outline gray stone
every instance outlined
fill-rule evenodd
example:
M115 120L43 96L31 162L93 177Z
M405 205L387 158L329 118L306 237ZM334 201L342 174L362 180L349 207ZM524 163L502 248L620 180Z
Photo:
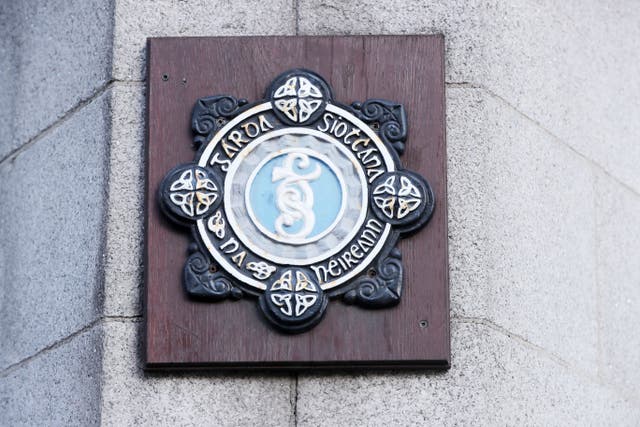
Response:
M3 40L0 45L0 159L36 135L103 88L109 79L111 68L113 4L111 0L64 0L42 1L31 0L17 2L9 1L0 6L0 30Z
M103 94L13 158L0 163L0 234L3 240L0 250L0 327L3 336L0 342L0 367L15 363L92 322L99 314L101 306L103 225L106 190L106 162L109 125L107 117L108 94Z
M636 398L640 400L640 320L640 196L623 187L605 174L598 174L598 206L597 210L598 226L598 265L600 330L602 375L607 380L619 386Z
M263 1L259 0L211 2L206 0L199 0L187 2L176 0L121 0L116 3L115 13L114 56L113 72L116 79L123 80L143 80L145 75L145 46L147 37L176 36L219 36L242 35L291 35L295 33L295 14L293 1L287 0Z
M13 81L14 77L18 74L18 69L17 48L14 39L14 25L12 20L16 14L15 10L20 3L18 2L0 2L0 160L3 156L2 153L6 153L10 150L9 146L18 145L12 142L13 132L13 116L15 109L15 103L17 87Z
M294 380L292 376L272 375L254 375L173 372L157 373L145 373L141 366L141 328L137 322L108 319L105 324L105 339L103 348L102 421L103 426L119 426L142 425L156 426L199 425L232 426L245 425L278 426L290 425L293 415L291 403Z
M143 220L144 216L143 204L144 174L143 156L144 152L144 88L142 83L128 84L116 83L112 91L110 108L112 113L109 183L106 246L104 315L130 316L141 314Z
M78 334L31 360L0 374L0 424L8 426L98 426L100 421L100 403L101 347L101 327L97 325Z
M637 406L596 381L555 362L553 357L517 339L508 337L487 324L454 321L452 331L453 366L450 371L437 373L431 372L301 375L298 383L297 420L299 426L352 426L356 425L395 426L521 425L534 426L570 425L627 426L636 425L640 412Z
M597 331L594 185L591 164L500 100L481 89L448 88L447 93L448 181L451 289L452 312L456 316L487 319L595 375L597 367Z
M423 34L444 33L446 46L446 77L449 82L468 83L485 88L501 97L579 151L603 166L612 174L638 190L640 186L640 176L637 172L640 152L637 136L640 132L640 79L636 79L637 67L628 65L640 63L638 12L637 4L630 1L617 3L615 8L605 2L584 2L579 0L531 2L524 0L504 2L486 2L479 0L463 2L444 2L391 0L387 1L365 0L356 2L299 0L299 29L301 34Z

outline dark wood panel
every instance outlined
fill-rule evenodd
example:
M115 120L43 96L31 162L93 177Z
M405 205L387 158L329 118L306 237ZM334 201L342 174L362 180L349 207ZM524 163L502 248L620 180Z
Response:
M176 367L275 367L282 368L388 366L411 367L448 367L450 357L448 283L446 187L446 156L444 126L443 38L439 36L356 36L342 37L158 38L149 40L146 235L146 363L149 368ZM263 98L265 89L273 78L288 68L308 68L324 76L333 87L335 100L344 103L371 98L385 98L403 103L408 111L409 136L403 162L405 166L422 174L431 184L436 197L436 209L430 222L422 231L401 242L406 278L402 301L396 308L381 310L365 310L336 301L331 303L322 322L309 332L292 336L278 333L263 321L254 301L248 298L237 302L203 303L188 299L182 287L182 270L189 238L161 215L157 198L158 186L167 171L178 164L193 161L194 155L190 123L192 107L198 98L218 94L228 94L254 101Z

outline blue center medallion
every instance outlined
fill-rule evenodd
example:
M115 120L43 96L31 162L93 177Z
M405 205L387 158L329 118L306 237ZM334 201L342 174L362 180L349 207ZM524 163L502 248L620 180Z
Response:
M247 191L245 198L248 212L252 220L262 233L274 240L291 244L304 244L318 240L331 231L335 226L344 212L346 197L341 176L329 159L313 150L302 148L291 148L267 158L258 165L247 183Z

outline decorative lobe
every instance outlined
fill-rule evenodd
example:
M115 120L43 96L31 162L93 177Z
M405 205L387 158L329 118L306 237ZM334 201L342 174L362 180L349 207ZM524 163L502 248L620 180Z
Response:
M321 111L325 96L322 90L311 81L310 77L306 77L301 75L295 75L289 77L274 90L272 96L275 109L284 115L291 123L304 123L316 117Z
M380 257L376 269L371 271L371 274L362 277L356 281L353 289L345 294L344 301L349 304L356 304L368 308L382 308L392 306L398 304L401 296L403 281L403 269L401 259L401 252L396 248L392 248L388 255Z
M377 124L379 134L382 140L391 145L401 156L404 152L407 135L407 118L405 108L400 104L381 99L371 99L361 103L353 103L352 105L358 118L370 124Z
M405 176L401 176L399 187L396 183L396 175L391 175L381 184L376 187L373 192L375 203L389 219L402 219L419 207L423 197L420 193L420 190Z
M221 202L221 190L212 174L207 170L192 164L177 167L168 174L160 185L161 205L166 213L178 223L195 220L205 216Z
M203 171L196 169L192 170L190 169L183 172L179 179L172 184L169 190L171 192L170 197L171 201L182 209L187 216L202 215L213 204L218 197L216 185L209 179L208 179Z
M293 121L301 123L306 122L311 116L322 104L322 100L314 100L306 98L322 98L322 92L307 79L303 77L292 77L277 89L273 95L276 108L281 111L289 118ZM296 98L282 99L277 99L292 96Z
M222 95L224 96L215 96L199 99L194 108L192 115L192 129L196 135L193 142L198 146L203 143L214 133L218 130L231 118L237 114L240 108L247 103L247 99L237 99L231 96Z
M221 272L216 271L212 273L212 266L203 253L196 250L189 257L184 268L184 284L187 292L191 297L206 299L212 301L219 301L229 297L234 299L238 299L242 296L242 292L238 288L234 287L229 279Z
M307 273L298 269L288 269L268 287L267 291L260 297L260 304L266 316L278 326L286 328L286 332L301 332L315 325L323 316L328 300L318 285L314 283Z
M424 178L412 172L405 170L399 170L381 175L372 184L371 203L373 212L382 220L394 226L396 230L404 234L417 230L428 221L433 211L435 202L431 188Z
M274 94L274 98L281 98L287 96L297 96L296 89L297 77L292 77L286 81L283 85L278 88Z

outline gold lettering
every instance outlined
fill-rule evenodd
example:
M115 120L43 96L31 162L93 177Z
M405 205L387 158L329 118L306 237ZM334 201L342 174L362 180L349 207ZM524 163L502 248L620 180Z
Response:
M225 152L229 158L233 158L238 149L232 146L228 145L226 141L223 140L222 145L222 147Z
M239 249L239 244L235 238L231 237L229 240L220 246L220 248L224 253L229 254L234 252Z
M327 280L328 272L327 268L322 265L318 265L320 266L311 266L312 269L315 273L319 283L321 284L326 282Z
M239 253L230 258L238 267L242 268L242 265L246 256L247 255L245 251L243 251Z
M333 259L331 259L328 264L328 269L330 274L334 277L338 276L342 271L343 270L340 270L337 262Z
M352 141L349 141L349 138L353 136L359 136L360 134L360 129L351 129L353 130L344 137L344 142L346 145L350 145Z
M368 182L371 183L379 176L383 173L383 170L379 169L367 169L367 171L366 171L369 178Z
M248 122L240 126L244 131L248 137L253 138L257 136L260 132L260 128L257 123L252 122Z
M318 128L317 129L322 132L326 132L330 127L329 122L330 119L334 119L334 117L333 115L329 113L325 113L323 117L324 128L323 130L322 125L318 126Z
M361 248L354 244L355 245L351 245L350 250L351 253L355 258L360 259L365 255L361 252Z
M358 261L352 258L352 256L350 252L344 252L341 257L347 265L347 268L351 266L353 263L353 265L357 265L358 263Z
M347 126L344 122L340 122L332 131L334 135L338 138L342 138L347 132L348 128Z
M261 115L258 117L258 121L260 125L262 132L265 132L270 129L273 129L273 125L270 124L264 116L265 115Z
M352 150L357 152L358 148L356 148L360 145L364 145L364 147L368 147L368 145L370 142L370 138L360 138L352 142Z
M241 132L237 131L233 131L228 135L228 140L229 140L233 143L239 148L243 145L241 144L250 142L242 136Z
M371 168L377 167L381 165L381 161L377 155L377 150L373 148L371 149L367 149L357 153L357 157L361 160L363 164L367 165L372 162L376 164L366 167Z
M378 220L374 219L370 219L366 224L366 228L372 229L378 233L382 231L382 225Z
M212 166L216 164L222 165L220 167L223 172L227 172L228 169L231 163L229 160L220 160L219 157L220 153L214 153L214 154L209 163Z

